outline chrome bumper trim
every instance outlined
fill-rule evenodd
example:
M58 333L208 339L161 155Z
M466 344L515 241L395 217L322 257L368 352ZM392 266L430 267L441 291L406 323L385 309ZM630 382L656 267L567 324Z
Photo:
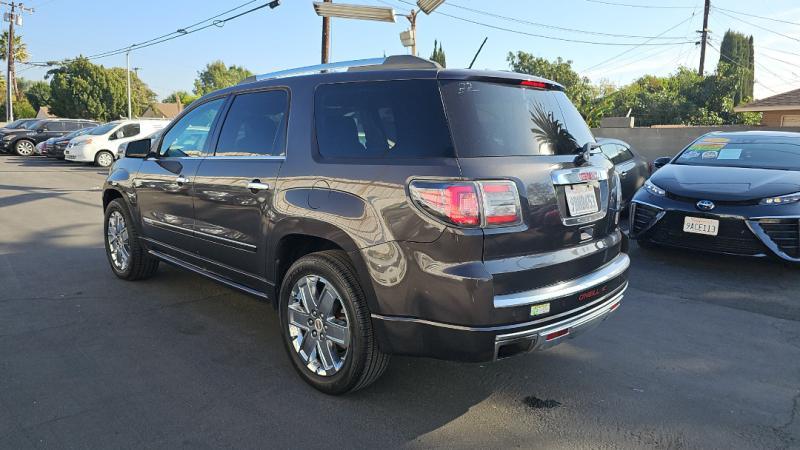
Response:
M512 294L494 296L494 308L500 308L513 307L547 302L586 290L613 279L625 272L630 264L630 259L626 253L620 253L610 262L601 268L582 277L560 283L531 290Z
M573 337L592 328L607 318L609 314L617 309L624 296L624 290L619 292L597 307L558 323L539 328L526 330L508 334L496 336L495 343L494 360L498 359L498 353L502 346L526 340L531 340L527 351L543 350L554 346L562 342L564 338ZM550 334L555 334L557 336L547 339Z

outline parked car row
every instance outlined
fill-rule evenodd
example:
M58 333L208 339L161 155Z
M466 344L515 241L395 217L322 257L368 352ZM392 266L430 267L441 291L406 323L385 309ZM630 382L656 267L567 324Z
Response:
M140 119L112 121L101 125L94 121L70 119L23 119L9 123L0 130L0 151L25 156L39 155L76 162L93 163L101 167L110 167L120 154L119 147L132 140L143 138L164 127L170 121L162 119Z

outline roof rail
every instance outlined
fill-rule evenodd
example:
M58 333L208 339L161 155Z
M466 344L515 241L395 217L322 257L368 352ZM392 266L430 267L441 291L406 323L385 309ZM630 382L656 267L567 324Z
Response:
M441 66L435 62L421 58L409 55L396 55L392 56L339 62L309 66L256 75L247 78L240 83L247 83L257 81L317 73L340 71L360 71L381 70L404 69L441 69Z

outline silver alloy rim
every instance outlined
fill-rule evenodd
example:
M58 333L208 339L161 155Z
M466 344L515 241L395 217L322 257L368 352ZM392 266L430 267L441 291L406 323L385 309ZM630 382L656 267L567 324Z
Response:
M113 158L112 155L107 152L102 152L98 155L97 160L98 164L102 167L106 167L110 166L113 162Z
M288 330L292 346L308 369L315 374L322 376L331 376L337 373L343 366L347 356L350 343L349 317L343 301L331 283L323 277L308 274L295 283L290 294L288 309Z
M115 268L119 271L123 271L127 269L130 258L130 253L129 236L124 217L119 211L113 211L109 217L107 229L107 238L108 246L112 262Z
M20 141L17 145L17 150L20 155L25 156L29 156L33 154L34 148L33 144L31 142L27 141Z

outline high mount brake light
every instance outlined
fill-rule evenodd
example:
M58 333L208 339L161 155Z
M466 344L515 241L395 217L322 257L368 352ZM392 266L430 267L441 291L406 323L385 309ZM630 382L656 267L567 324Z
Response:
M547 89L550 87L547 83L539 81L526 80L522 80L520 83L521 86L525 87L543 89Z
M522 222L519 195L515 184L508 180L498 180L496 181L461 182L442 182L414 181L410 184L409 189L412 200L425 211L438 219L454 225L465 227L492 227L517 225Z

